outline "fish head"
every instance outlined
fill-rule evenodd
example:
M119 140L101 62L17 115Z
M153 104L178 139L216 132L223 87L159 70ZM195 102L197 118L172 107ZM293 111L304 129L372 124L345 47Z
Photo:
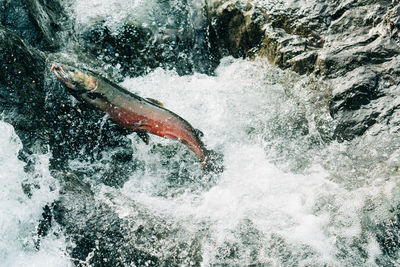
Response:
M68 88L74 91L81 93L92 91L96 89L98 84L96 78L89 74L83 72L75 68L70 66L57 64L52 64L51 69L55 74L60 81Z

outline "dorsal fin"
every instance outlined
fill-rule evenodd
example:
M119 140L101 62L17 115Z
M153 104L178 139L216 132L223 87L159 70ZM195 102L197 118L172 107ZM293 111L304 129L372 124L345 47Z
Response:
M147 98L145 99L152 103L161 107L164 107L164 104L161 102L152 98Z
M196 133L200 138L204 136L204 134L201 130L197 129L194 129Z

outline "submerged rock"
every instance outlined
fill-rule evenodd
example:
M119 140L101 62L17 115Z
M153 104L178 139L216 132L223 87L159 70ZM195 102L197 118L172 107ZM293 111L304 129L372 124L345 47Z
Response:
M139 76L145 74L158 67L173 70L182 75L198 72L211 74L218 64L220 58L210 50L209 41L209 35L207 31L206 18L201 14L188 2L170 1L157 1L155 7L151 6L149 13L153 12L158 14L152 20L143 22L136 18L121 20L117 26L105 19L97 22L79 27L78 40L86 52L92 54L107 63L112 65L121 72L123 76Z
M83 266L83 263L92 266L154 266L199 265L202 259L201 254L200 237L190 233L180 226L169 222L149 212L132 201L110 191L96 196L84 186L67 182L59 200L51 205L51 210L47 205L44 210L40 233L44 236L45 231L51 224L56 223L62 226L68 239L73 245L66 248L76 266ZM125 211L118 211L119 207L124 207Z
M23 0L27 8L31 20L42 40L43 44L40 49L53 51L63 46L65 42L65 38L68 38L69 34L67 30L69 27L69 18L66 12L65 7L66 4L65 1L57 0Z
M385 257L381 257L377 259L377 263L382 266L394 266L398 264L400 244L400 221L399 206L392 210L393 216L388 220L376 226L376 237L380 247Z

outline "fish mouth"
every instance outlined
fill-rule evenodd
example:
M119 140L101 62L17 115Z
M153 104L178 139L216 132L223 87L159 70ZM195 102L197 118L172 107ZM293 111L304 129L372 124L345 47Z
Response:
M63 69L66 69L66 67L61 65L55 64L54 63L51 67L51 71L53 71L58 79L63 82L66 86L72 89L75 89L76 87L73 83L71 78L70 77L69 73L68 73Z

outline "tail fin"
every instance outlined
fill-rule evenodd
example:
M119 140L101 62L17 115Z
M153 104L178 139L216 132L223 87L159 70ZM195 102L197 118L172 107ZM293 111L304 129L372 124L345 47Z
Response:
M203 165L202 163L203 169L206 173L221 173L224 171L223 158L223 154L216 152L212 150L207 150L205 154L205 157Z

